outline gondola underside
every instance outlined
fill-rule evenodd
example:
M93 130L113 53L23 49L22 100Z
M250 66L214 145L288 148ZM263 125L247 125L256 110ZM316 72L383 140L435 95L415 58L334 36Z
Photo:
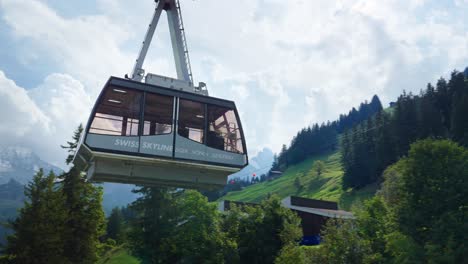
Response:
M233 168L207 164L203 164L172 160L154 158L138 157L127 155L93 151L83 144L80 148L77 155L82 162L77 162L77 165L87 172L87 178L94 182L110 182L132 184L146 186L161 186L200 189L218 189L223 187L226 183L227 176L240 170L239 168Z

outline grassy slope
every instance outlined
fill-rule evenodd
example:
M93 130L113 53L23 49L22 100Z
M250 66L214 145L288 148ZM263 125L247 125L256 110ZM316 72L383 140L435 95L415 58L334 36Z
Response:
M128 254L127 250L121 247L118 247L106 253L107 254L96 263L101 264L140 264L140 262L134 257Z
M342 181L343 171L340 161L340 154L337 152L310 158L296 165L289 167L280 178L250 186L240 191L232 192L221 198L221 200L230 200L250 202L259 202L266 197L269 193L276 194L283 198L291 195L326 200L335 201L339 203L340 208L349 210L354 203L361 201L374 195L377 185L371 185L357 191L350 190L344 191L341 186ZM321 160L325 162L326 167L320 178L312 168L313 162L317 160ZM302 187L300 188L295 183L298 177Z

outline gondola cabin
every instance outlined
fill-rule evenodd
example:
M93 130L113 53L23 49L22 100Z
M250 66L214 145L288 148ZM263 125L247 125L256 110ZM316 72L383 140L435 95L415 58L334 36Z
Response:
M116 182L150 186L166 186L207 189L225 186L228 175L238 171L248 164L245 140L235 102L184 91L185 82L165 77L159 77L156 85L115 77L111 77L104 87L93 109L74 160L74 165L87 172L88 179L98 182Z

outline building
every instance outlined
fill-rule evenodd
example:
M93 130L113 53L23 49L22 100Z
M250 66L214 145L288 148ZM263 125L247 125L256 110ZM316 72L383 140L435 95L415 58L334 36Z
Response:
M347 211L339 210L336 202L326 201L293 196L289 196L282 200L282 206L283 206L292 210L301 218L301 222L303 233L303 237L301 243L303 245L316 245L320 243L320 232L327 221L332 218L349 219L353 219L354 217L352 213ZM219 203L219 211L226 211L230 210L232 203L239 207L246 206L259 206L259 204L253 203L247 203L235 201L230 201L224 200Z
M307 245L316 245L320 243L320 232L327 221L332 218L353 219L354 217L352 213L347 211L339 210L336 202L311 199L293 196L289 196L282 200L282 205L296 212L301 219L301 223L303 232L303 238L300 244Z

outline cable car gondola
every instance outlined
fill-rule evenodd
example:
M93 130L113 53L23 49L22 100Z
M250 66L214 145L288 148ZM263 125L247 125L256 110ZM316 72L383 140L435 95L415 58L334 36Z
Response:
M193 84L183 28L179 4L177 0L159 0L157 7L132 74L130 78L110 77L101 92L91 114L73 162L79 168L87 172L88 179L99 182L109 182L128 183L149 186L165 186L208 189L225 186L228 175L240 170L248 164L246 144L235 102L209 96L205 85L201 82L197 88ZM142 65L160 15L163 10L167 12L178 78L176 79L149 73L145 76Z

